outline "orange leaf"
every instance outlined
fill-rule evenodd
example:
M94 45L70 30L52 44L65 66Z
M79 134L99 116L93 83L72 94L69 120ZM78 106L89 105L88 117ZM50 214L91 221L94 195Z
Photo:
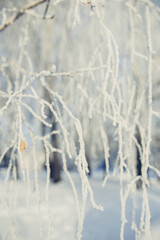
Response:
M26 149L27 145L25 141L23 140L21 140L20 143L20 151L22 152Z

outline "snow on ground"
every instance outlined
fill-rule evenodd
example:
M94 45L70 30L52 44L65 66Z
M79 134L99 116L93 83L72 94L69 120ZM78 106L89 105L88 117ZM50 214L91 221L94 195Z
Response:
M15 182L11 180L5 185L3 173L0 169L0 187L1 191L0 196L0 240L12 240L16 239L25 240L48 240L76 240L77 222L76 207L71 186L69 182L65 176L63 176L63 181L57 184L51 184L49 188L49 204L47 204L45 196L46 190L46 185L45 181L46 173L41 171L39 175L39 180L40 198L37 195L36 187L33 181L30 182L30 188L27 187L27 184L21 181ZM119 179L111 177L104 188L102 186L102 172L94 172L90 182L93 189L96 203L101 204L104 208L103 212L97 210L93 208L88 200L86 209L86 213L82 240L116 240L120 239L121 211L119 188ZM160 183L156 181L153 181L152 186L148 189L149 195L149 200L151 212L151 227L153 240L160 240ZM131 227L133 208L132 198L130 196L127 201L126 210L126 216L128 221L125 226L124 240L135 239L135 234ZM137 191L136 196L136 223L139 223L142 200L141 191ZM78 175L72 172L72 176L76 184L78 191L80 191L80 183ZM38 204L38 199L40 199L40 203Z

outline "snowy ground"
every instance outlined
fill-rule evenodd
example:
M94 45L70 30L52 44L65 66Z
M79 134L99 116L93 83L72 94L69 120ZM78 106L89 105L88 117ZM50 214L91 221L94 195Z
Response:
M48 240L76 240L77 222L76 208L71 186L66 177L63 175L63 181L57 184L51 184L49 188L49 203L47 204L45 196L46 187L45 178L45 172L41 172L39 175L39 187L40 191L38 197L35 189L35 185L31 180L29 189L22 181L15 182L9 181L5 186L4 177L4 172L0 169L0 187L1 191L0 200L0 240L12 240L16 239L25 240ZM120 239L121 211L119 188L119 178L110 178L105 187L102 187L102 173L98 172L94 172L93 177L89 180L94 191L94 195L96 203L101 204L104 208L103 212L93 209L89 201L87 202L85 222L84 220L83 240L116 240ZM160 183L154 180L153 179L152 186L148 189L149 195L149 199L151 214L151 229L153 240L160 240ZM134 231L131 228L133 203L131 197L128 198L126 209L126 215L128 221L125 226L124 240L130 240L135 239ZM142 201L141 191L137 191L136 196L137 201L136 212L136 221L138 225L140 217L140 212ZM71 173L74 179L80 192L80 182L77 173ZM37 203L40 198L40 204Z

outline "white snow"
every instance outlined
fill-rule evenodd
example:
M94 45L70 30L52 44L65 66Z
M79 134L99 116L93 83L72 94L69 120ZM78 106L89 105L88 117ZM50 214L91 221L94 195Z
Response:
M4 181L5 172L0 169L0 239L3 240L7 239L36 240L42 239L57 240L76 240L77 224L77 220L76 207L72 190L69 182L63 174L63 180L57 184L50 184L49 191L49 203L48 205L45 198L46 186L46 173L42 171L39 174L40 200L40 211L38 208L38 200L37 193L35 190L35 185L33 181L30 182L30 189L28 189L24 182L21 181L15 182L11 180L5 186ZM119 177L110 177L105 187L102 187L102 172L96 171L90 179L90 182L93 189L96 203L101 204L104 208L103 212L97 210L93 208L88 199L86 210L82 240L107 240L105 239L116 240L120 239L121 213ZM151 213L151 231L153 240L160 240L160 183L152 179L151 186L148 190L149 196L149 201ZM124 239L129 240L135 239L135 234L131 227L133 208L133 204L131 196L127 199L126 210L126 216L128 221L125 226ZM140 220L140 213L142 202L142 197L141 190L137 190L136 195L136 223L138 227ZM79 177L77 173L71 173L80 195L80 189L81 189Z

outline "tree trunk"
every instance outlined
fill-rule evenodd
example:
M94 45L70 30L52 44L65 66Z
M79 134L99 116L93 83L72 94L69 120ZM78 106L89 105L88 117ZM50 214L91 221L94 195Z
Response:
M55 183L59 182L61 179L61 168L59 156L59 153L55 152L51 154L50 157L50 177L53 181Z
M50 154L50 177L55 183L60 181L61 179L61 169L60 158L60 154L56 152L52 152L54 153ZM58 148L58 142L57 135L52 135L51 140L52 145L54 148ZM51 131L56 130L57 128L57 124L55 123L53 123Z

